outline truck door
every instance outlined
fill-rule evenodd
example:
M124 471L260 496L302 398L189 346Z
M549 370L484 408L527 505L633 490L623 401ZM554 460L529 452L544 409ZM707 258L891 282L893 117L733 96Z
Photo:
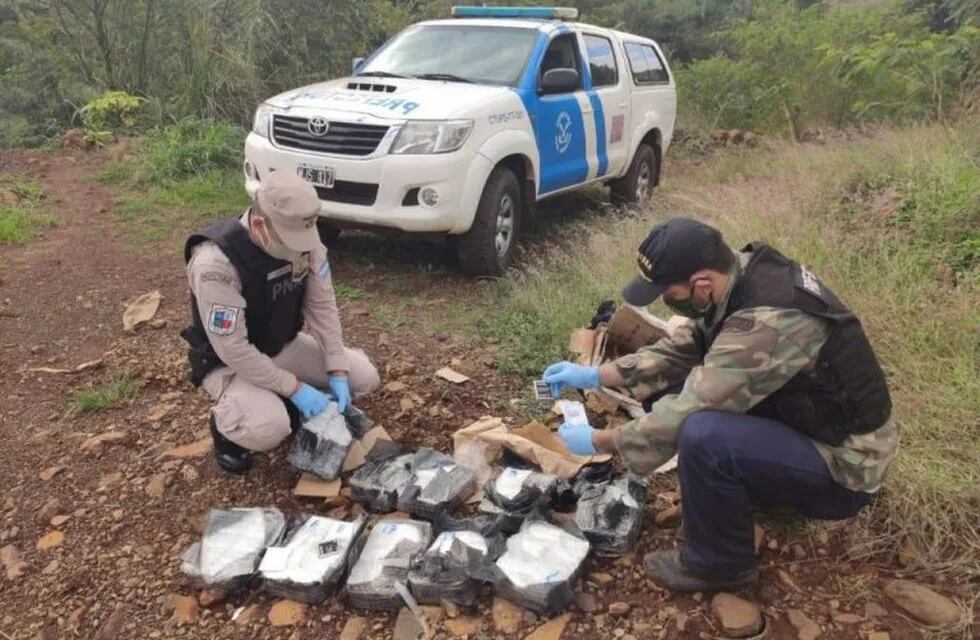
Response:
M585 100L583 80L585 72L579 51L577 34L569 31L556 35L548 44L537 71L537 89L536 112L533 116L535 138L540 156L540 181L539 194L545 194L585 182L589 176L589 163L586 150L586 135L583 113L580 102ZM563 93L549 94L541 93L541 79L549 69L573 68L579 73L579 85L577 89Z
M588 67L585 89L592 109L596 143L594 147L595 157L589 162L596 172L589 177L599 178L609 175L615 176L621 173L629 162L627 126L630 118L629 89L627 85L628 73L621 69L618 60L623 59L615 53L616 45L609 36L587 31L581 31L582 42Z

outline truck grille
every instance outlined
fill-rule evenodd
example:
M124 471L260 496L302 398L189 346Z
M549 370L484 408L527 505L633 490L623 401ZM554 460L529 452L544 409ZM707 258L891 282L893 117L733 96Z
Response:
M329 129L325 135L317 136L310 133L308 126L309 118L275 114L273 118L273 140L278 146L316 152L356 156L367 156L375 151L388 130L389 126L338 122L329 121Z
M373 206L376 200L379 185L374 183L365 183L336 180L332 189L317 187L315 189L320 200L367 206Z

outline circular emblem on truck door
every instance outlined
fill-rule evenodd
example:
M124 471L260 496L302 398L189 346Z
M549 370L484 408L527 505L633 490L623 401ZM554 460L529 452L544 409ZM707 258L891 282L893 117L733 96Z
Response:
M563 111L559 113L556 122L556 127L555 142L556 150L559 154L563 154L570 145L572 138L572 133L571 129L572 123L572 119L567 111Z
M329 129L329 123L324 117L317 116L309 120L307 127L310 134L319 137L326 135Z

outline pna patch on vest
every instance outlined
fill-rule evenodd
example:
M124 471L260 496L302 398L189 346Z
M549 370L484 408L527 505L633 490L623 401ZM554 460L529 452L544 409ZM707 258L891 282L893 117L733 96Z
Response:
M811 272L801 265L799 269L800 286L814 295L820 298L823 294L823 290L819 279Z
M755 325L754 319L741 316L731 316L724 322L724 330L728 332L742 333L746 333L752 330Z
M207 327L210 332L219 335L231 335L235 330L239 313L239 309L216 304L212 304L207 323Z

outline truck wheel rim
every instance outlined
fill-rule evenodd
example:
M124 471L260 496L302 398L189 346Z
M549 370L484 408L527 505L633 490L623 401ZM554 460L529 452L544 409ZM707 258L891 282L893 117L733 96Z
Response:
M649 194L651 171L648 163L643 163L640 168L637 179L636 190L636 199L638 203L644 202L647 198Z
M514 202L509 194L504 194L499 203L496 223L495 238L495 248L498 256L502 256L506 254L509 249L513 237L514 223Z

